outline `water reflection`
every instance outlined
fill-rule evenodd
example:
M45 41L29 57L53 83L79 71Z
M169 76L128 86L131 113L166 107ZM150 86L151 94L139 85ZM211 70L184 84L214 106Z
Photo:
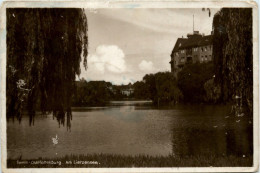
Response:
M144 100L146 101L111 101L109 104L109 106L143 106L147 105L151 106L152 102L153 101L148 101Z
M231 118L227 119L223 119L223 123L210 127L196 126L183 128L177 127L172 127L172 154L179 156L192 156L205 155L212 156L210 155L221 156L225 156L234 155L244 157L248 156L253 154L253 130L252 126L244 119L243 122L237 123L234 119Z
M104 107L94 107L72 108L73 121L67 121L72 119L71 115L66 116L67 128L59 128L56 121L53 121L51 114L44 116L36 114L34 126L28 126L28 115L22 119L21 124L9 122L7 124L7 150L8 158L16 158L21 155L25 158L33 158L44 157L51 158L64 155L76 154L91 154L102 153L111 154L134 155L144 154L153 156L164 155L162 156L175 155L184 156L215 155L238 155L240 156L252 154L252 126L248 125L248 120L240 118L237 124L237 120L228 115L231 107L223 106L195 105L179 105L172 107L153 107L150 102L114 102ZM59 144L54 147L51 140L57 134L59 138Z
M226 129L226 138L227 144L226 142L227 153L225 154L230 155L234 155L243 156L252 155L253 153L253 129L252 125L244 124L240 123L242 124L237 125L233 128L230 128Z

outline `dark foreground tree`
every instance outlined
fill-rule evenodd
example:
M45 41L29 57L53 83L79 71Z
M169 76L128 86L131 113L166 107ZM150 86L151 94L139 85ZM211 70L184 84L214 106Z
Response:
M7 119L16 117L21 120L22 111L26 110L30 118L30 124L33 123L38 104L40 110L44 113L53 112L54 117L56 117L59 123L64 125L66 114L67 118L67 125L70 126L71 112L71 102L72 92L76 75L80 75L80 66L81 58L83 56L85 68L87 61L87 19L83 9L42 8L43 9L35 8L9 8L6 13L7 21Z
M233 102L233 110L235 115L239 116L243 116L245 114L249 114L252 118L253 110L253 60L252 45L253 47L252 38L252 8L223 8L214 16L213 25L214 32L213 43L213 51L215 70L216 74L215 83L220 86L221 90L221 99L224 103L229 101Z

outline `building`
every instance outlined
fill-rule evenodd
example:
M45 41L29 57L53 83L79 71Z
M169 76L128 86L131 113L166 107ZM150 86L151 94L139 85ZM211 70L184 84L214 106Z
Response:
M175 77L177 77L178 72L182 70L185 65L191 63L200 63L212 61L212 48L213 50L212 41L212 33L209 35L205 36L199 33L199 31L194 31L193 34L187 34L187 38L178 38L172 51L170 65L171 63L171 72L173 73Z
M131 95L134 93L134 89L132 84L130 83L127 85L122 85L124 84L120 85L113 85L110 90L113 94L117 94L129 97Z
M122 89L121 92L123 95L129 96L134 93L134 89L132 88L124 88L126 89Z

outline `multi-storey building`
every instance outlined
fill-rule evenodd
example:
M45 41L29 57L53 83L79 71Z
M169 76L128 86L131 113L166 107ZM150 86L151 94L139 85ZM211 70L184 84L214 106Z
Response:
M178 72L182 70L182 69L186 64L193 63L200 63L212 61L212 47L213 49L212 42L212 35L209 35L205 36L199 33L199 31L194 31L193 34L189 34L188 33L187 38L178 38L172 51L170 65L171 63L171 72L175 75L173 76L177 77Z

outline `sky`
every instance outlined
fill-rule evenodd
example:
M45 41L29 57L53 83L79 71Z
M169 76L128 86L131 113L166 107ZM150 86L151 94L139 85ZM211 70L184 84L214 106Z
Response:
M118 9L112 8L114 9L85 9L88 21L88 36L89 42L88 49L89 53L87 58L88 60L88 67L86 71L82 62L81 67L81 74L79 78L83 78L88 81L95 80L104 80L118 85L132 83L142 80L144 75L161 71L170 71L170 66L169 62L171 58L170 56L177 38L184 37L193 31L193 14L194 16L194 30L198 31L207 35L211 33L212 27L213 16L220 9L211 9L211 16L200 8L198 9L146 9L144 8Z

